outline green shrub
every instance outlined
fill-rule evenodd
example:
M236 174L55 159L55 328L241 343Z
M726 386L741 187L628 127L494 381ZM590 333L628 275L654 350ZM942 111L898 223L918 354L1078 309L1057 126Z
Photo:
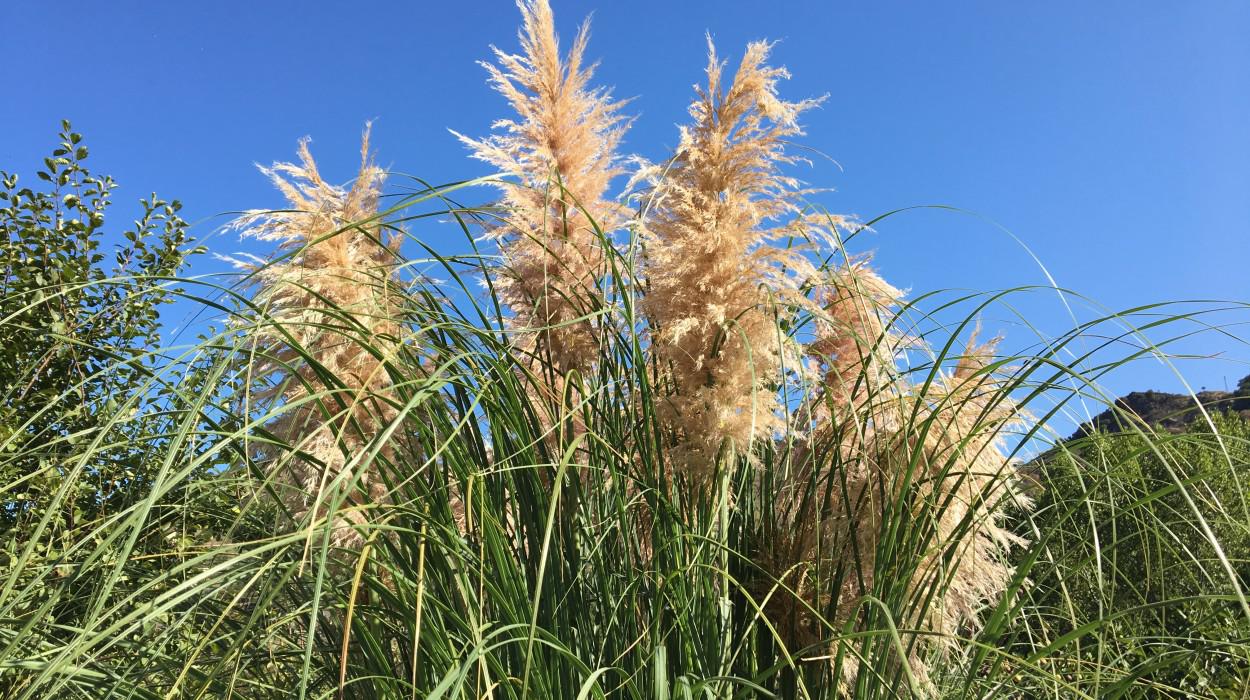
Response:
M141 201L141 212L132 230L110 230L105 220L115 182L88 172L84 139L65 122L60 143L37 173L37 187L21 186L17 175L0 172L0 263L3 267L0 295L0 586L4 593L0 616L0 696L15 693L12 659L21 658L24 664L77 638L104 610L133 605L135 588L148 588L147 597L172 588L182 577L168 573L184 555L227 533L239 500L228 479L216 477L220 462L193 462L194 457L212 445L217 429L205 417L212 412L170 397L219 396L208 344L180 358L177 347L161 340L162 315L181 294L177 277L197 251L178 212L181 204L152 197ZM169 629L177 611L148 612L144 623L149 630ZM175 633L147 646L146 653L159 659L161 649L193 643ZM191 417L199 430L196 444L188 445L177 437L179 423ZM116 239L111 262L102 252Z
M1045 459L1039 470L1043 490L1033 522L1041 532L1045 565L1033 568L1037 620L1056 637L1077 632L1081 659L1139 676L1163 690L1239 698L1250 668L1245 644L1250 638L1250 623L1237 596L1250 588L1250 519L1246 495L1250 480L1250 422L1232 412L1213 413L1211 424L1197 419L1182 434L1098 433L1070 442Z
M0 346L0 437L10 455L23 454L23 458L5 460L0 482L23 487L4 490L0 506L0 523L9 528L31 528L48 514L50 527L69 530L125 507L144 495L150 426L131 421L105 426L116 405L140 388L157 359L149 353L159 346L160 310L172 300L172 292L161 280L177 275L192 252L178 201L141 200L142 212L133 229L112 234L120 240L110 268L104 267L105 216L115 184L111 178L93 176L85 166L89 149L65 121L59 144L36 173L42 188L20 187L16 174L0 173L0 264L4 271L0 286L0 317L5 331ZM90 462L77 462L84 444L97 440L105 431L113 431L107 449L94 450Z

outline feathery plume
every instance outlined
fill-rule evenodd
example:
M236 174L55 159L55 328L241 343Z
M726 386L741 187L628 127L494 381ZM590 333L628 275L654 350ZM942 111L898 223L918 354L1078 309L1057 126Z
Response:
M383 240L382 224L377 220L379 197L385 173L371 162L367 128L362 141L360 170L349 190L324 181L304 139L299 143L299 163L279 163L260 169L287 199L286 211L249 211L233 224L245 236L276 243L282 256L267 264L246 264L258 289L255 300L265 314L256 335L259 359L257 373L268 388L260 397L285 406L270 430L313 459L291 459L285 470L291 505L298 516L315 510L318 517L326 515L327 487L338 479L348 484L357 475L361 488L347 499L349 507L335 513L334 544L354 547L362 538L351 526L366 522L360 506L385 500L386 490L381 478L360 463L358 475L349 474L353 458L364 453L365 446L396 417L390 380L385 365L399 349L401 328L397 321L401 297L393 279L400 237Z
M647 294L642 303L652 328L655 353L670 384L662 419L680 440L676 462L697 479L708 476L725 439L743 451L756 436L770 435L782 426L777 388L783 366L798 368L797 352L783 337L777 326L778 301L792 300L801 281L814 272L797 247L786 250L768 243L787 234L804 234L806 227L795 201L801 193L797 181L780 173L781 167L797 160L785 152L784 139L802 133L796 119L817 101L786 102L777 98L777 81L789 76L784 69L766 66L770 45L760 42L750 44L730 85L723 85L724 63L718 60L709 38L707 81L688 110L694 123L682 129L677 155L668 164L654 170L653 215L645 226Z
M801 465L786 484L778 510L780 543L766 558L765 566L794 590L796 595L773 600L770 613L800 646L815 643L829 627L839 628L861 613L864 595L879 595L878 584L906 576L908 595L918 599L933 593L932 601L910 619L894 620L898 628L922 630L924 635L906 634L908 671L923 692L932 691L928 673L932 655L948 652L955 636L976 629L982 608L1002 595L1012 575L1005 553L1020 541L1004 526L1004 501L1027 505L1016 486L1015 467L1003 451L1006 433L1024 419L992 370L997 342L977 346L974 335L953 371L940 376L927 392L908 382L895 366L899 348L911 342L891 330L887 315L902 295L859 261L841 269L823 294L827 313L808 349L818 358L825 378L817 408L808 412L815 420L812 438ZM902 517L924 532L929 546L903 572L876 558L890 522ZM859 669L853 653L844 657L843 682L852 684ZM820 624L812 612L832 609L832 617Z
M812 419L830 418L830 410L855 412L890 386L895 374L895 360L904 340L887 323L895 308L901 303L903 293L888 283L869 267L866 259L850 261L832 274L832 278L816 293L815 336L805 350L816 366L814 372L820 380L816 397L816 415L808 415Z
M915 422L900 422L896 430L879 432L876 453L882 457L882 468L871 472L865 489L891 495L911 520L910 527L924 532L928 546L906 568L909 597L915 604L899 625L925 633L904 635L910 652L906 662L923 693L935 694L928 669L956 647L955 640L980 629L980 612L1003 596L1014 572L1006 557L1010 548L1024 542L1005 525L1007 503L1027 509L1029 502L1020 487L1018 465L1006 453L1006 436L1027 419L1007 393L1003 377L993 369L997 340L978 346L974 333L952 373L944 374L927 393L912 387L902 404L903 415L917 415ZM879 568L869 554L866 568ZM928 606L919 602L931 594ZM904 485L910 483L910 493L904 494ZM882 516L873 514L874 525Z
M779 496L775 546L763 555L763 566L793 590L793 595L774 596L769 602L769 614L798 647L807 647L827 636L826 629L817 619L838 597L834 619L824 622L836 626L846 622L863 594L872 590L874 575L869 556L876 551L887 501L879 488L884 467L876 459L881 434L896 430L902 419L900 399L903 383L895 362L903 340L890 323L903 294L879 276L864 259L851 261L827 274L827 280L813 291L814 334L805 349L810 361L808 373L815 381L796 421L810 432L799 444L793 469L784 475ZM829 580L840 567L850 572L836 591ZM844 677L853 679L853 668Z
M1002 373L994 368L999 338L978 345L975 331L953 371L922 401L932 419L932 427L920 447L925 455L927 503L943 505L929 514L936 542L955 547L955 552L935 551L928 554L918 571L924 576L934 576L947 587L930 610L928 628L946 635L940 641L978 626L977 612L988 602L1001 597L1013 573L1004 556L1007 549L1024 542L1004 526L1004 500L1026 507L1029 501L1020 487L1017 465L1006 455L1006 437L1028 418L1008 395ZM952 570L944 563L946 555L957 567ZM963 526L969 528L965 535L956 534Z
M514 315L510 325L521 333L517 346L533 355L536 365L553 367L557 378L574 369L585 370L597 353L597 338L591 318L602 305L598 282L604 259L600 231L609 232L622 222L622 209L604 197L611 180L621 172L615 151L628 125L619 113L623 103L612 100L609 91L589 86L595 66L585 64L584 55L589 35L588 24L583 24L566 58L561 59L552 12L546 0L518 1L523 17L520 56L494 49L498 65L484 63L493 86L513 107L518 118L497 121L494 126L503 132L479 141L460 136L477 158L520 178L520 182L500 182L506 215L488 234L500 242L505 268L495 282L501 298Z

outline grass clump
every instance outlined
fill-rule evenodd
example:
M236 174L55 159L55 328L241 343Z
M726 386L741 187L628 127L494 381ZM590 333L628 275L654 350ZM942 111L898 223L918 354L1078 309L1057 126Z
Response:
M238 223L249 235L278 244L273 259L248 261L243 278L227 285L167 273L139 277L220 315L199 339L155 349L115 406L94 407L101 427L65 449L59 461L37 460L41 447L26 437L42 422L21 422L2 437L5 510L38 483L42 502L64 501L77 467L136 437L116 428L140 420L152 447L141 459L148 476L132 500L56 530L6 530L8 572L0 589L0 687L8 697L1155 697L1206 694L1245 680L1244 664L1191 683L1194 644L1244 659L1247 619L1236 523L1250 521L1237 480L1243 435L1217 420L1202 466L1167 441L1142 432L1135 448L1095 453L1113 469L1104 481L1088 480L1086 447L1060 443L1067 460L1022 465L1048 421L1073 401L1097 398L1094 379L1124 361L1080 356L1082 342L1133 315L1116 313L1021 353L976 341L977 317L1021 290L982 295L929 294L910 301L846 248L863 227L805 204L808 193L787 173L799 117L813 103L778 96L783 70L767 65L768 44L750 44L733 79L714 53L676 152L663 164L639 168L627 188L639 206L626 208L609 192L627 161L617 153L627 121L585 64L586 29L562 57L547 3L524 2L520 55L497 51L490 78L517 115L486 140L465 139L476 156L505 172L472 183L417 185L388 200L366 145L353 183L343 188L322 178L304 143L297 162L264 170L288 200L288 209L251 212ZM1105 554L1150 543L1146 583L1125 600L1127 567L1106 568ZM436 218L461 229L471 253L447 255L421 243ZM1114 471L1138 469L1140 489L1104 499L1089 483L1119 484ZM463 207L466 186L491 185L502 199L491 207ZM125 357L90 368L101 377L135 365ZM62 387L43 413L56 414L73 387ZM1185 587L1165 584L1182 567L1194 572ZM122 283L108 278L82 282L85 289Z

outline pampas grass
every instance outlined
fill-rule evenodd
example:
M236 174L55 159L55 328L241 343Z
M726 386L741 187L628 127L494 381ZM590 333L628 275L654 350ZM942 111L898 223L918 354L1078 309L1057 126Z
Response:
M297 161L263 169L287 200L285 210L248 212L236 227L275 249L270 259L248 260L238 285L186 278L185 301L222 312L221 329L185 346L155 349L152 373L78 450L81 465L105 453L110 429L139 415L160 419L150 494L107 518L54 534L34 533L45 559L11 532L0 587L0 693L7 697L284 698L1107 697L1176 696L1152 675L1198 661L1203 645L1165 630L1104 644L1116 597L1096 588L1106 618L1064 632L1047 600L1071 601L1067 582L1099 561L1055 562L1016 481L1021 455L1047 438L1045 420L1077 401L1105 401L1094 380L1130 358L1070 359L1085 337L1141 338L1122 328L1136 318L1155 327L1207 318L1193 309L1113 313L1015 354L976 341L976 319L1023 291L907 298L842 242L860 228L809 205L790 146L815 101L783 101L767 43L750 44L731 79L714 50L672 158L632 173L641 206L631 213L609 191L624 162L616 154L627 123L607 92L592 86L585 27L562 57L546 0L522 2L521 53L496 52L489 79L515 112L488 139L465 139L475 157L502 171L471 183L417 187L382 209L385 177L363 144L360 171L347 187L325 180L303 141ZM1176 522L1159 495L1197 492L1197 482L1182 478L1134 497L1132 508L1100 507L1168 541ZM1212 606L1245 599L1224 563L1187 554ZM421 239L444 235L456 225L468 248L486 238L494 247L473 255L444 255ZM1244 506L1194 498L1194 516L1244 523ZM40 463L34 447L0 435L0 466ZM59 480L63 464L2 484L6 495ZM464 207L451 199L487 182L502 196L492 206ZM401 275L413 246L421 246L420 274ZM1193 601L1166 598L1150 605L1181 610ZM1148 649L1147 661L1102 655ZM1051 512L1052 528L1078 521ZM1237 608L1228 629L1250 620Z
M816 102L788 103L777 98L777 82L786 76L785 70L767 66L768 44L751 43L733 79L725 84L724 66L709 43L707 83L689 109L693 123L682 129L677 152L671 161L650 171L655 178L649 218L643 221L647 291L642 305L649 321L666 394L660 410L663 424L677 442L672 458L677 468L696 481L708 478L724 443L747 454L754 439L772 437L785 426L776 386L784 366L797 370L799 349L777 330L779 317L797 298L797 288L815 271L799 249L769 245L783 236L805 233L800 221L785 220L798 214L798 182L780 171L795 159L785 153L785 140L801 133L796 119Z
M299 163L279 163L261 170L285 197L289 209L278 211L257 210L246 213L233 224L246 237L276 244L281 256L269 263L244 263L256 288L254 302L264 312L254 336L257 359L252 373L261 386L250 399L282 408L270 429L297 452L280 452L274 463L290 486L283 490L298 519L310 512L321 518L329 511L330 493L345 493L348 506L334 514L336 545L359 546L362 535L350 527L366 521L368 506L386 499L386 485L361 457L365 446L397 416L386 363L392 362L403 336L398 314L402 304L394 276L400 237L385 232L378 219L379 199L386 174L371 162L367 129L362 140L360 169L349 189L336 186L322 178L305 139L298 144ZM325 377L335 378L327 387Z
M497 64L484 63L494 89L505 98L517 116L494 123L499 133L481 141L460 136L471 149L474 157L518 178L499 181L504 211L487 233L499 243L504 263L494 282L512 315L508 325L518 334L518 347L533 358L532 367L546 367L558 377L576 369L584 373L598 353L596 323L601 322L603 300L598 287L604 271L604 233L613 231L624 221L622 208L605 198L610 181L622 172L616 150L628 125L620 113L622 103L611 100L609 91L591 86L594 66L584 62L590 26L584 23L566 57L561 57L551 9L545 0L517 2L522 14L521 55L494 49Z
M918 339L909 338L895 327L903 293L885 282L864 260L853 260L830 272L814 294L821 308L815 314L815 333L808 347L819 382L800 412L811 433L801 441L793 469L784 476L777 505L776 546L767 551L761 563L795 593L772 600L771 612L779 627L800 647L823 646L822 631L827 626L856 628L874 616L862 606L885 586L897 589L908 606L892 624L916 631L902 637L908 648L894 662L905 668L913 693L933 694L929 665L952 648L952 638L977 628L982 612L1001 597L1014 572L1006 563L1010 547L1022 543L1004 524L1005 504L1027 509L1029 502L1016 491L1016 468L1003 449L1012 431L1022 427L1024 417L1002 387L1002 368L995 365L995 343L975 345L975 332L953 368L914 384L905 370L905 352L935 354ZM828 654L840 672L844 692L855 686L860 668L858 657L834 646ZM901 536L929 542L924 552L905 561L889 561L887 553Z

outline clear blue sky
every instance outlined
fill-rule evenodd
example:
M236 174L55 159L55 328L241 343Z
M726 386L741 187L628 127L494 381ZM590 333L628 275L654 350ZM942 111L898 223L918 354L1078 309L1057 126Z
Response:
M599 77L639 115L625 148L656 160L666 155L705 63L704 32L712 34L722 54L735 59L748 39L780 40L773 57L794 73L782 96L794 99L830 93L826 106L808 115L806 144L835 158L843 169L824 161L799 175L814 185L837 188L822 200L830 209L867 218L895 207L937 203L970 209L1004 225L1032 249L1059 282L1113 309L1154 301L1203 298L1250 300L1250 4L1239 0L1188 2L805 2L552 0L566 46L584 16L594 13L590 55L602 61ZM153 191L182 199L199 236L220 253L241 249L233 236L209 235L227 220L220 212L281 204L252 164L291 158L298 137L309 135L324 172L334 180L351 177L362 123L376 117L375 142L382 165L442 182L486 173L446 130L481 136L505 110L474 61L487 58L490 44L514 50L518 12L505 0L445 3L211 2L60 2L9 0L0 18L5 87L0 93L0 168L29 172L54 144L58 121L67 116L87 137L96 171L112 173L122 185L119 202ZM986 221L972 216L926 211L892 220L867 242L888 280L917 292L947 288L996 289L1046 281L1021 246ZM1182 346L1190 352L1223 352L1229 361L1185 365L1194 386L1220 387L1249 372L1250 350L1234 340L1210 335ZM1181 386L1164 368L1144 363L1107 380L1112 391ZM1019 303L1045 331L1059 332L1072 324L1054 295L1038 293ZM434 241L448 233L432 228L413 232ZM1002 310L986 320L991 327L1010 321ZM1028 334L1008 327L1009 339L1027 343Z

